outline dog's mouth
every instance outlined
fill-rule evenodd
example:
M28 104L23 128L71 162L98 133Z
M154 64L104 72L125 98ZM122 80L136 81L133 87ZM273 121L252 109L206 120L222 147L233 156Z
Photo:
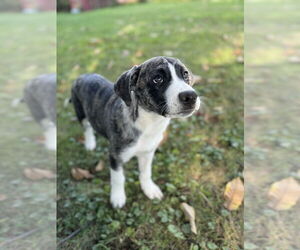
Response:
M195 110L195 108L191 109L186 109L181 111L176 114L180 115L188 115L194 112Z
M191 116L196 110L197 109L194 108L190 109L185 109L180 111L176 113L173 113L165 114L166 117L175 118L182 118Z
M182 107L178 110L174 112L170 112L171 110L167 108L168 109L164 109L161 113L162 116L170 118L185 118L190 116L196 112L196 111L200 109L201 102L199 96L195 104L188 107Z

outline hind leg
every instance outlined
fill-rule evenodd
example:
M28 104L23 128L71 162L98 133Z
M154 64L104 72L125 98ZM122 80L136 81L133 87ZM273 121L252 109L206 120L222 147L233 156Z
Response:
M45 145L47 149L55 151L56 149L56 144L57 132L55 123L46 118L41 121L41 124L44 129L45 143Z
M86 117L84 110L80 101L77 97L74 91L72 91L72 97L71 99L74 106L75 111L79 122L83 125L84 129L84 140L85 148L88 150L94 150L96 147L96 140L93 129L90 123Z
M50 150L56 150L56 124L51 119L47 118L47 115L42 106L35 98L32 94L29 89L25 89L24 96L25 101L32 115L32 116L35 120L37 122L43 127L44 131L45 143L45 147Z
M94 150L96 147L96 139L94 133L94 131L91 125L87 119L85 119L87 118L83 119L82 123L85 131L84 132L84 140L85 148L88 150Z

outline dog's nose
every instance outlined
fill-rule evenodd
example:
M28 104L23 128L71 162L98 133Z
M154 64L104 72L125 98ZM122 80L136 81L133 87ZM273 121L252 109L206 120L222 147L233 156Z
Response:
M184 91L179 94L179 99L183 104L188 105L192 105L196 103L197 95L194 91Z

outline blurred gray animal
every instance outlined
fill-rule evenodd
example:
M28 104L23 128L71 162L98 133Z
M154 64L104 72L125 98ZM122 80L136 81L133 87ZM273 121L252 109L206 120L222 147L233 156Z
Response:
M29 109L34 120L41 125L44 131L45 141L45 145L47 149L52 150L56 150L56 74L45 74L37 77L33 79L27 83L24 89L24 96L23 98Z

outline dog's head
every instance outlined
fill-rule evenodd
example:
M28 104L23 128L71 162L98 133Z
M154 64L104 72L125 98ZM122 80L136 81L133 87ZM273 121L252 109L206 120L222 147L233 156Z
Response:
M123 99L127 106L135 105L140 106L146 110L151 111L163 116L172 118L181 117L188 117L200 108L200 99L195 91L192 87L192 74L186 67L186 66L177 59L168 57L155 57L150 59L138 66L135 66L128 71L123 73L116 83L114 88L116 93Z

